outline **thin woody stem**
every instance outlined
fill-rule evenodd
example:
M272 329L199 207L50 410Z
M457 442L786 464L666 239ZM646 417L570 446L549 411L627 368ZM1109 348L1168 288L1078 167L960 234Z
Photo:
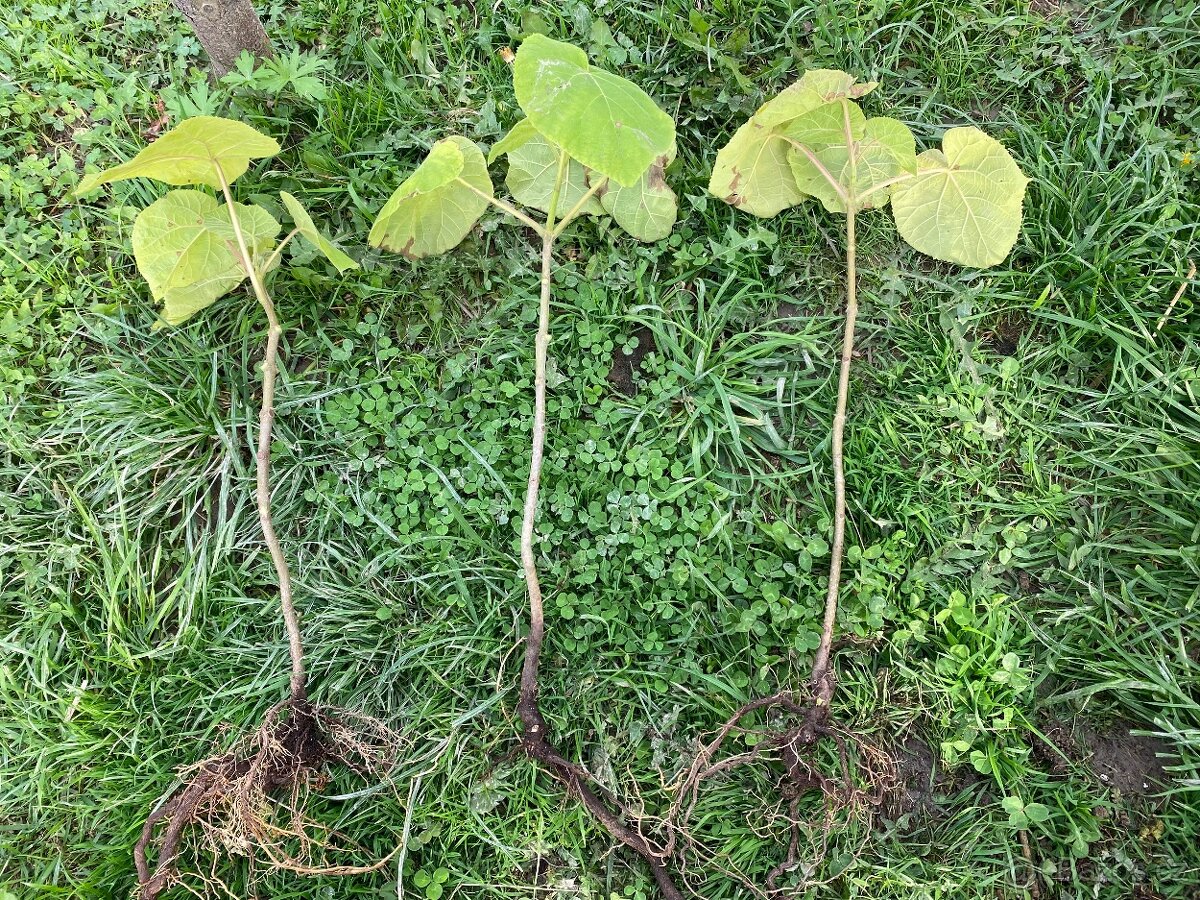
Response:
M833 542L821 640L815 657L810 680L818 703L827 703L832 696L833 684L830 662L839 594L846 524L846 493L844 469L844 436L849 386L849 376L853 354L855 325L857 316L855 218L854 211L850 210L847 217L847 297L842 351L838 383L838 394L832 427L831 448L835 493Z
M538 673L541 648L544 636L544 615L542 593L537 572L533 541L545 441L546 396L552 263L555 217L566 170L567 157L564 151L560 156L558 171L549 202L546 222L541 231L543 237L538 325L535 346L535 407L531 441L531 459L524 504L520 543L522 564L529 597L530 613L530 631L526 644L521 680L520 711L525 728L531 735L540 735L545 725L537 705Z
M290 699L293 703L305 701L307 684L299 619L293 600L289 568L273 524L271 513L270 448L274 414L275 381L278 368L278 349L282 331L274 306L247 246L245 236L241 228L229 183L220 166L216 164L216 169L226 201L230 219L245 268L255 294L267 317L269 325L268 338L262 366L263 379L256 458L256 497L260 523L277 575L281 606L288 638L291 660Z
M541 284L535 354L535 407L531 443L531 458L521 529L521 560L529 598L530 626L522 669L518 710L524 731L523 746L530 757L539 761L574 795L614 838L637 853L650 868L665 900L683 900L683 895L675 885L662 857L640 833L623 822L631 814L618 802L607 803L593 789L585 772L561 754L549 740L546 723L538 704L538 672L545 631L543 596L538 576L533 542L546 434L546 391L553 245L562 225L582 208L585 198L555 227L556 214L569 160L564 151L560 156L555 182L549 202L546 222L542 229Z
M837 398L831 433L831 450L835 492L833 541L821 639L815 656L810 679L815 705L828 707L834 692L835 681L830 664L838 603L845 541L846 515L846 492L844 466L844 434L846 422L850 372L853 355L857 307L856 284L856 209L860 199L853 188L856 183L856 155L850 153L850 187L841 191L847 212L847 232L846 263L847 293ZM854 146L848 107L843 103L846 140L849 147Z

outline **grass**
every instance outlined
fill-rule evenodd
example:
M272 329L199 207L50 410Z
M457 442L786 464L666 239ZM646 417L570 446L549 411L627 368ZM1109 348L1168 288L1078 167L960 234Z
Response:
M536 281L521 234L488 223L454 255L415 266L362 249L370 217L433 141L453 131L491 143L518 115L499 50L532 26L575 41L649 90L679 120L680 159L668 174L684 213L670 241L641 247L590 224L571 228L556 299L549 443L538 537L551 602L543 707L565 750L654 817L671 802L665 786L705 735L749 696L801 683L816 639L830 512L827 439L839 326L834 223L806 208L760 223L704 195L712 152L734 125L805 67L835 66L885 83L866 105L909 122L976 122L1004 141L1033 180L1018 250L1004 268L976 274L929 263L862 217L862 319L847 445L852 554L841 627L864 641L839 657L841 718L896 754L904 801L823 834L816 799L804 808L821 854L806 897L1027 897L1031 867L1002 799L1044 804L1049 815L1028 834L1044 897L1187 897L1200 885L1200 426L1194 284L1160 330L1157 323L1199 249L1194 99L1200 92L1200 13L1194 4L786 3L452 6L320 0L264 11L275 45L321 61L326 93L207 86L195 40L164 3L31 6L0 25L0 389L0 896L107 898L132 888L131 843L175 771L262 714L286 690L286 652L251 503L255 361L265 324L249 298L235 294L180 330L150 334L150 304L127 249L133 210L157 195L153 185L117 186L105 204L63 201L82 168L131 157L156 111L230 113L284 139L283 161L245 179L246 194L293 191L363 259L363 271L341 279L302 255L274 281L287 332L275 450L275 517L293 561L317 700L365 708L401 728L411 743L392 785L331 784L326 814L382 856L403 842L404 856L376 874L330 881L270 875L258 890L272 897L422 895L418 874L445 867L454 896L653 896L651 882L530 764L510 758L523 588L516 560ZM722 870L738 866L759 883L787 849L769 768L745 769L708 788L697 811L686 882L706 899L746 895ZM1124 755L1166 753L1164 789L1118 788L1095 736L1132 730ZM239 896L248 873L234 860L219 873Z

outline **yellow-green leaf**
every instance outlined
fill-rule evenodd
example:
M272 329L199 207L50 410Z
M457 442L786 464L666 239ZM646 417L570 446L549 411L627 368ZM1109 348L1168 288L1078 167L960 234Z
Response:
M1025 188L1028 181L1006 149L996 140L973 127L949 129L943 137L942 151L930 150L918 156L918 175L893 187L891 200L899 234L915 249L937 259L967 266L986 267L998 264L1009 254L1019 234Z
M675 141L674 122L636 85L618 76L590 66L585 53L574 46L533 33L521 44L512 67L516 99L538 131L585 166L624 186L633 185L657 158L669 152Z
M508 151L508 170L505 183L512 196L520 203L548 213L549 202L557 175L560 150L547 139L536 132L519 146ZM557 213L560 217L575 207L589 189L588 172L578 161L570 159L558 202ZM591 215L604 215L604 209L594 195L582 207L581 212Z
M677 217L677 197L664 180L664 170L674 157L673 152L658 159L634 186L625 187L612 183L600 193L601 204L619 226L636 239L647 242L657 241L668 237Z
M295 224L298 234L320 251L340 273L358 267L357 263L325 236L317 227L300 202L288 192L281 192L280 196Z
M196 116L186 120L141 151L129 162L85 177L75 190L76 197L86 194L102 184L139 177L147 177L172 185L200 184L219 189L222 185L216 169L219 165L227 182L231 183L248 169L250 160L269 157L278 153L280 148L277 142L244 123L219 117Z
M820 144L841 141L844 128L840 101L864 96L876 87L875 83L855 84L853 76L837 70L811 70L777 96L763 104L718 153L709 184L709 191L729 203L758 216L768 217L800 202L810 194L797 185L789 160L792 140L797 132ZM859 137L864 120L856 105L850 103L852 122Z
M846 195L855 198L855 210L885 206L891 192L885 183L904 174L915 172L917 165L914 139L908 128L896 119L877 117L862 122L861 130L849 145L843 136L838 142L826 145L816 144L812 151L815 161L802 151L793 150L790 157L793 173L800 190L821 200L828 211L845 213L846 205L838 192L825 176L826 172L841 186ZM858 126L852 115L852 131L858 131ZM843 102L857 110L848 100Z
M370 232L369 243L415 259L444 252L459 244L470 231L487 207L493 188L482 152L474 142L462 137L454 136L438 142L415 172L394 192L382 209Z
M168 324L180 324L238 285L247 276L227 208L209 194L194 190L174 190L144 209L135 220L132 238L135 260L155 299L163 304L162 318ZM251 256L259 261L269 251L280 225L260 207L237 204L236 213Z
M711 193L733 206L760 217L769 217L802 201L806 196L796 185L788 160L790 145L783 137L778 126L766 128L753 117L738 129L730 140L717 154L708 188Z
M523 146L529 141L538 136L537 130L529 119L525 118L520 121L502 138L492 147L488 154L487 161L490 166L502 155L511 152Z
M878 86L874 82L856 85L853 76L839 70L807 70L802 77L775 97L765 103L755 112L754 119L764 127L771 128L783 124L820 106L844 98L860 98Z

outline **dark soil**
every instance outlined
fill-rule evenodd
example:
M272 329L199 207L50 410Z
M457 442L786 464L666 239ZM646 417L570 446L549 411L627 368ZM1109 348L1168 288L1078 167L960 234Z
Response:
M1001 356L1014 356L1018 351L1021 339L1029 329L1031 324L1027 316L1017 313L1008 313L1001 316L991 323L990 328L977 332L976 337L984 347Z
M634 398L639 391L635 376L641 372L641 364L646 355L655 349L655 345L652 332L644 326L640 326L633 334L638 343L631 353L626 355L620 347L614 349L612 357L612 366L608 374L608 380L616 391L627 398Z
M1085 754L1084 759L1103 784L1130 796L1140 796L1158 792L1171 783L1171 777L1164 768L1175 760L1168 744L1160 739L1150 736L1140 736L1130 733L1136 726L1126 722L1118 722L1103 730L1086 727L1077 728L1074 736L1077 743Z
M1070 771L1072 763L1089 768L1103 785L1131 797L1140 797L1156 793L1169 785L1172 779L1165 767L1171 765L1176 759L1166 741L1150 736L1140 736L1130 733L1144 727L1127 721L1118 721L1102 727L1081 722L1071 723L1048 717L1038 724L1046 739L1033 738L1033 756L1042 770L1053 776L1066 776Z
M926 744L918 738L910 738L893 751L893 759L896 766L897 788L887 800L886 813L895 819L907 813L922 817L935 814L937 809L936 798L942 778L938 765L937 754Z

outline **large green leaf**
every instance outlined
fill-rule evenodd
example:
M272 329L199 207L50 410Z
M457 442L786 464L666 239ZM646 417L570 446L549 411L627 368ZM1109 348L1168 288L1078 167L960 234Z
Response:
M358 264L331 241L319 230L303 206L294 196L287 192L281 192L280 196L295 224L297 233L320 251L340 273L353 268L358 268Z
M851 143L847 143L845 136L835 143L823 145L817 143L811 148L815 161L800 150L793 150L790 157L793 173L800 190L821 200L829 211L846 213L846 205L824 174L829 174L855 202L855 210L886 206L890 190L884 183L905 173L915 173L917 166L914 138L908 128L898 120L882 117L862 121L860 112L857 118L851 115ZM848 101L841 101L856 110L856 106Z
M508 170L504 184L519 203L547 213L558 170L560 150L547 139L535 131L532 137L513 149L508 150ZM588 172L577 160L570 160L558 202L557 215L561 217L576 206L589 189ZM581 212L591 215L604 215L604 209L594 195L582 207Z
M802 201L806 195L798 189L790 167L788 156L790 145L784 138L779 127L764 127L753 117L738 129L730 140L717 154L709 184L709 191L731 205L760 217L769 217Z
M609 213L618 225L636 239L648 242L662 240L668 236L677 218L677 197L664 180L664 171L676 155L672 152L657 159L635 185L626 187L611 183L600 194L600 200L604 210Z
M1016 241L1020 229L1023 200L1027 179L1002 144L974 127L953 128L945 133L941 150L929 150L918 157L918 175L893 187L891 200L899 234L914 248L937 259L968 266L986 267L998 264L1008 255Z
M466 236L485 210L493 191L485 160L478 146L466 138L454 136L437 143L414 173L394 192L382 209L369 234L369 243L415 259L444 252L459 244Z
M809 194L799 188L789 163L790 133L796 130L806 131L811 140L819 125L836 142L842 132L841 107L836 101L861 97L875 88L875 83L855 84L853 76L837 70L810 70L780 94L763 104L718 153L709 184L709 191L729 203L758 216L768 217L802 201ZM800 126L793 127L793 122L806 116Z
M769 128L784 124L816 108L843 98L859 98L869 93L878 85L874 82L856 85L853 76L839 70L822 70L807 70L803 76L775 97L763 104L755 113L754 118L761 126Z
M168 325L181 323L238 285L247 275L229 216L229 209L207 193L194 190L174 190L144 209L135 220L132 238L135 260L155 299L163 304L162 318ZM258 261L270 250L281 226L260 207L236 204L236 214L250 253Z
M518 102L538 131L584 165L623 186L633 185L657 158L668 153L676 140L673 120L640 88L619 76L591 67L583 50L535 33L522 42L513 64L513 83Z
M278 142L241 122L213 116L196 116L188 119L144 149L130 162L85 177L74 192L76 196L86 194L102 184L139 177L148 177L173 185L200 184L219 189L221 182L216 170L218 164L230 184L247 170L251 159L271 157L280 151Z

